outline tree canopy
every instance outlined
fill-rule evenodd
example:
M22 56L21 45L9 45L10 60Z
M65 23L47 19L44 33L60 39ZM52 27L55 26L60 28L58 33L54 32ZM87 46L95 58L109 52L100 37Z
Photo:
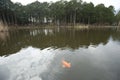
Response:
M60 25L67 24L77 24L75 23L88 24L105 25L110 25L114 23L115 19L120 20L120 11L115 17L114 11L115 11L113 6L105 7L105 5L103 4L99 4L95 6L92 2L88 3L81 0L69 0L71 1L62 0L55 2L49 2L51 3L46 2L40 3L42 2L36 1L30 4L26 5L25 6L20 3L14 3L9 0L0 0L0 18L4 23L13 24L21 25L36 24L41 24L52 23Z

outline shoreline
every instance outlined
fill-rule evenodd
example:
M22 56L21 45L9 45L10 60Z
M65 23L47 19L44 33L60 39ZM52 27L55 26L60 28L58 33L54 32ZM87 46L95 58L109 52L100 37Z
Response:
M54 26L49 25L45 26L39 26L41 25L37 26L33 25L35 26L9 26L8 29L35 29L48 28L66 28L79 29L107 29L112 28L117 29L115 28L120 28L120 26L104 26L96 25L98 26L92 25L81 25L69 26L70 25L66 26L60 26L52 25Z
M1 26L0 27L0 32L2 32L10 30L23 29L45 29L43 28L49 29L60 28L69 29L69 28L73 29L84 30L97 29L119 29L120 31L120 26L110 26L112 25L108 26L105 26L101 25L103 26L99 25L82 25L68 26L70 25L64 26L50 25L43 26L41 25L36 25L38 26L32 25L34 26L31 25L29 26L7 26L9 27L3 26L5 27Z

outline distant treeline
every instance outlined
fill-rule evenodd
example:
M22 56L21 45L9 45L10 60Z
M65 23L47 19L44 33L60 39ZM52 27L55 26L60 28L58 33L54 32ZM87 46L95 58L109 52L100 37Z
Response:
M120 10L116 16L115 11L115 10L113 6L105 7L105 5L103 4L99 4L95 6L92 2L88 3L81 0L72 0L68 1L62 0L55 2L49 2L51 3L45 2L41 3L41 2L36 1L30 4L26 5L25 6L20 3L14 3L9 0L0 0L0 20L4 23L10 25L23 25L40 24L52 24L63 25L72 24L74 25L78 23L81 24L85 24L102 25L118 25L118 24L120 20Z

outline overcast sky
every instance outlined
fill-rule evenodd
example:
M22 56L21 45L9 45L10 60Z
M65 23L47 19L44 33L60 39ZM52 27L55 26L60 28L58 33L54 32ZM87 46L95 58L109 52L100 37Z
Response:
M106 7L110 6L108 5L113 5L117 11L117 9L120 9L120 0L84 0L82 1L90 2L94 3L96 5L101 3L105 4ZM33 2L37 0L10 0L14 2L19 2L23 4L24 5L25 5L32 2ZM52 1L55 2L59 0L38 0L38 1L43 2L47 1L48 2Z

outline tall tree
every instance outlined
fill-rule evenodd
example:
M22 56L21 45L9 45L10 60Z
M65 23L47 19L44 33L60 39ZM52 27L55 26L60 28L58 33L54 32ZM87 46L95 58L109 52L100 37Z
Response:
M117 25L119 25L120 27L120 11L119 11L116 16L117 21Z

